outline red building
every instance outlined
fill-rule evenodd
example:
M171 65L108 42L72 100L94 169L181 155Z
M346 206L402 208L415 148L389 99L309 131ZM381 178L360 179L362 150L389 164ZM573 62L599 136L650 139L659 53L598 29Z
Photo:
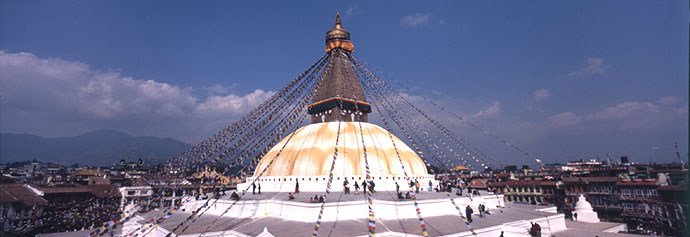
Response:
M597 212L600 219L608 221L622 221L620 217L623 208L618 195L617 183L620 178L613 176L607 176L603 177L564 177L562 180L565 185L565 190L568 210L574 207L580 195L584 195L588 202L592 205L593 209Z

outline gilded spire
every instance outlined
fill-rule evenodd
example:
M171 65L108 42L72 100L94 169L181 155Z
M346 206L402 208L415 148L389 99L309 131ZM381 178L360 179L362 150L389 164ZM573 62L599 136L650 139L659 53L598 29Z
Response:
M308 113L312 115L312 123L328 122L335 121L354 121L368 122L368 115L371 111L371 105L366 102L366 97L350 61L349 54L355 49L350 40L350 33L343 29L340 14L337 12L333 28L327 32L326 41L326 51L329 55L329 64L331 67L326 73L323 80L320 82L318 93L313 99L308 109Z
M342 24L339 12L337 12L335 22L333 27L332 30L344 30L344 27L343 29Z
M350 41L350 32L349 32L343 28L339 11L336 15L335 21L332 29L327 32L326 39L326 50L327 52L334 48L341 48L347 51L353 51L354 47Z

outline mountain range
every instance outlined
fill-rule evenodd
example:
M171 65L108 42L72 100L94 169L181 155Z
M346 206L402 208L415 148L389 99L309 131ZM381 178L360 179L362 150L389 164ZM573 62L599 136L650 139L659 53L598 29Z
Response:
M170 138L160 138L149 136L132 136L126 133L114 130L99 130L77 136L68 137L48 138L27 134L17 134L7 133L0 136L0 163L6 163L29 160L37 160L43 162L55 162L65 165L71 165L76 163L84 165L111 165L122 159L129 160L135 160L142 159L153 164L157 164L170 158L179 155L192 145Z

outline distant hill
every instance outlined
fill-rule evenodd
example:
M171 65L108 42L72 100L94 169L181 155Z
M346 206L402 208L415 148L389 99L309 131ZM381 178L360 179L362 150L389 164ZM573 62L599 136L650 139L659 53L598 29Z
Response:
M131 160L136 160L140 158L154 164L164 161L185 151L192 145L170 138L160 138L148 136L136 137L116 130L100 130L73 137L46 138L28 134L2 134L0 148L0 163L5 163L36 159L43 162L57 162L67 166L75 163L93 165L110 165L122 159Z

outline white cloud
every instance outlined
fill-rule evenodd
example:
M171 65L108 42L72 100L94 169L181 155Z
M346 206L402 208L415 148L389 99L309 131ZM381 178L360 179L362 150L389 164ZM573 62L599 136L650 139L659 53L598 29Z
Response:
M471 119L495 118L497 117L501 114L500 113L501 106L499 101L494 101L490 107L483 109L476 113L469 116L470 120Z
M626 119L634 119L636 120L649 118L659 113L659 107L649 102L625 102L612 107L610 107L602 111L600 111L584 116L585 120L598 121L606 121Z
M231 115L234 113L248 111L248 105L256 106L274 94L271 92L266 92L260 89L258 89L251 93L243 96L231 94L224 96L212 96L202 103L198 104L195 110L195 113L200 116L212 116L217 117Z
M359 5L354 5L356 6L352 6L345 10L345 16L350 16L356 13L358 14L362 12L362 11L359 7Z
M672 96L666 96L661 98L657 101L661 104L669 105L673 105L679 103L680 101L681 100L677 98Z
M237 118L261 103L274 93L258 89L246 95L229 94L229 88L218 85L200 88L213 93L206 98L194 95L195 89L182 87L152 80L137 80L114 71L103 71L91 69L87 64L54 58L40 58L30 53L10 53L0 50L0 81L4 109L3 114L4 132L14 132L31 133L47 136L58 136L73 135L97 129L108 128L118 129L135 134L176 137L192 143L228 124L233 118ZM200 130L196 124L213 124L217 127L208 127L208 131Z
M602 75L606 73L611 67L611 65L607 64L603 58L587 58L585 67L573 71L566 74L566 78L573 80L598 75Z
M565 112L554 115L546 119L546 124L551 127L565 127L579 125L595 126L604 125L608 127L612 127L624 129L639 128L653 128L662 125L666 122L679 117L677 115L687 114L687 106L675 107L665 107L649 102L645 102L627 101L608 108L603 110L579 116L571 112Z
M543 101L547 101L550 99L550 95L551 96L549 91L545 89L541 89L534 92L534 96L536 101L538 102Z
M234 82L231 86L227 87L224 86L220 84L216 84L212 86L206 86L201 89L203 89L207 91L211 94L213 95L218 94L225 94L230 93L233 88L237 87L237 84L235 83Z
M429 23L432 18L432 14L430 13L416 13L413 15L405 16L400 20L400 24L404 26L415 27L423 25Z
M546 124L551 127L560 127L571 126L579 124L582 122L582 118L578 117L574 113L570 112L564 112L549 117L546 121Z

